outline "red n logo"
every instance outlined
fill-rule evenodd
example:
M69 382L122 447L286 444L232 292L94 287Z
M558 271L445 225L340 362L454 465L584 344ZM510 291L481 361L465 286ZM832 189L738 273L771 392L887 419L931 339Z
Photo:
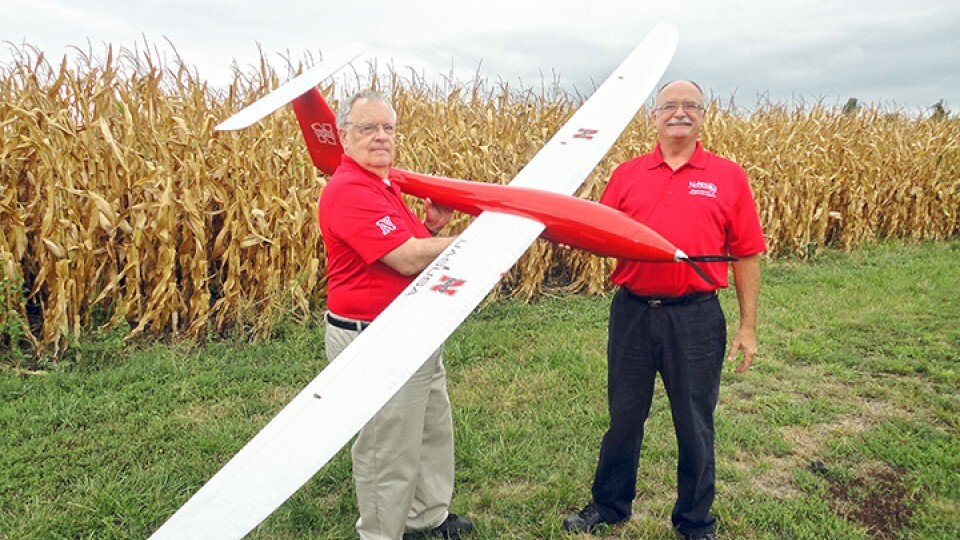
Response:
M576 138L592 139L594 134L595 134L599 131L595 129L580 128L577 133L572 136Z
M465 280L454 278L445 275L440 278L441 283L433 286L431 290L443 293L451 296L459 292L456 288L465 284Z

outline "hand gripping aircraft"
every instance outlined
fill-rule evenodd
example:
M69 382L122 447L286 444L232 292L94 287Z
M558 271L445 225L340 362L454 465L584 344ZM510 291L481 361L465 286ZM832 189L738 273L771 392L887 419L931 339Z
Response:
M303 485L358 432L465 319L538 236L605 255L651 261L711 262L723 257L689 257L653 231L615 210L571 196L610 148L660 80L675 51L678 31L671 25L660 22L507 186L443 179L395 169L389 174L404 192L479 216L334 360L150 537L154 539L239 539L246 535ZM344 65L330 60L293 79L217 126L220 131L246 127L291 101L316 167L329 174L338 166L341 152L333 113L315 87Z

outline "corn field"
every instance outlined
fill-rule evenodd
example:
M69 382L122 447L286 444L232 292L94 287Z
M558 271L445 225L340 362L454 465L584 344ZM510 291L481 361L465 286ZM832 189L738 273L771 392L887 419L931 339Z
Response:
M262 336L282 317L309 318L322 308L325 290L323 246L316 223L316 200L325 180L312 166L289 107L240 132L215 132L214 126L284 81L264 59L247 73L236 70L230 87L214 90L177 57L173 63L159 61L156 52L106 49L102 57L85 54L73 62L50 63L40 51L24 46L0 70L0 281L0 349L57 358L74 338L96 329L123 328L127 337L146 334L198 339L232 330ZM960 233L960 122L955 118L927 119L867 106L854 111L820 103L791 105L762 103L749 111L712 101L702 137L705 148L739 162L750 175L772 257L805 257L826 246L850 249L877 238L947 239ZM554 89L513 88L504 83L446 81L442 86L368 66L370 72L322 89L331 102L362 85L377 88L391 95L399 116L398 167L426 173L500 184L509 181L583 101L581 96ZM612 261L537 241L493 294L530 298L556 289L592 295L607 290ZM579 196L596 200L616 164L650 150L657 136L644 109L582 187ZM473 218L457 215L446 231L455 234Z

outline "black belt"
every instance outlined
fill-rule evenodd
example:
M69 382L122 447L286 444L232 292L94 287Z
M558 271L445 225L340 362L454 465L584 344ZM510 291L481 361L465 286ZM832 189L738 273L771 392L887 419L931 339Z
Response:
M654 308L669 305L677 305L694 303L706 301L716 298L716 291L699 292L678 296L645 296L637 295L626 289L624 289L632 299L645 303L649 306Z
M367 328L370 324L369 322L345 320L335 316L328 312L326 315L326 321L330 324L336 327L347 330L360 332Z

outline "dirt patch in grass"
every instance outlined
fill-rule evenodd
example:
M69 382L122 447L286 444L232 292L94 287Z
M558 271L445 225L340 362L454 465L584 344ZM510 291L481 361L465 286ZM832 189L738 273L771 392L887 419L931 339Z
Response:
M800 497L802 493L793 482L791 477L791 473L789 468L792 464L792 460L773 460L773 466L770 470L756 476L752 482L752 485L759 490L776 499L785 500Z
M914 514L917 502L902 481L903 471L883 466L871 466L852 479L841 481L832 479L829 488L831 506L837 514L849 520L854 521L870 530L872 537L881 540L897 538L897 533L902 530Z

